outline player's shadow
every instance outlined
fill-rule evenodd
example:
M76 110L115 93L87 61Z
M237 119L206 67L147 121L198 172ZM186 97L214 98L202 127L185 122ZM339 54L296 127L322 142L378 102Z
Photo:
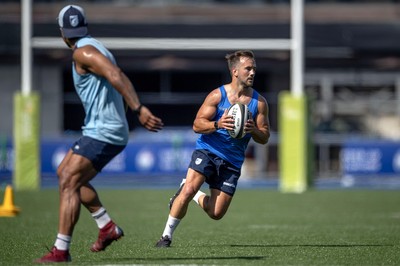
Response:
M135 257L113 258L113 261L118 262L132 261L141 262L141 261L148 262L178 261L205 260L232 260L255 261L260 261L269 258L266 256L209 256L206 257L165 257L159 258L139 257ZM231 244L226 246L232 247L245 248L279 248L302 247L310 247L333 248L338 248L361 247L393 247L394 245L368 244L281 244ZM103 260L108 260L107 258Z
M299 245L293 244L282 244L284 245L276 244L233 244L227 246L234 247L248 247L252 248L257 247L267 247L271 248L276 247L319 247L325 247L329 248L330 247L334 248L339 247L346 247L344 248L351 247L390 247L395 245L391 245L371 244L297 244Z
M130 261L135 260L136 262L145 261L161 261L159 262L166 261L188 261L195 260L193 261L203 260L233 260L239 260L252 261L263 260L267 258L266 256L225 256L227 257L219 256L209 256L205 257L174 257L152 258L139 257L123 258L113 258L113 261L117 261L121 262L126 261Z

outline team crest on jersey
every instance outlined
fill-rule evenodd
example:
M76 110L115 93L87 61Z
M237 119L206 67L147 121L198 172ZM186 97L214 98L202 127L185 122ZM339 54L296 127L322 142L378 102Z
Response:
M79 22L78 17L78 15L71 15L69 18L71 26L74 27L76 27L77 26Z
M201 164L202 160L201 158L196 158L195 163L197 165Z

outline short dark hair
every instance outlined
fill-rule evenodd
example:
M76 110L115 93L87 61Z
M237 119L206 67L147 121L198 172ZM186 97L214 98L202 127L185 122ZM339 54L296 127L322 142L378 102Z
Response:
M229 70L232 70L237 64L240 60L241 57L245 57L253 59L255 59L254 53L250 50L240 50L226 55L225 57L228 63Z

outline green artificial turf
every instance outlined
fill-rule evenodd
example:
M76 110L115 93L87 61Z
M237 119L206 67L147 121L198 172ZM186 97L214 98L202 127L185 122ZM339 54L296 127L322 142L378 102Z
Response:
M125 231L125 237L111 245L105 252L93 253L89 251L90 244L96 239L98 231L94 221L86 210L82 207L80 220L76 226L71 247L72 265L113 265L117 264L130 265L252 265L400 265L400 191L350 190L331 190L311 191L301 194L285 194L272 190L238 190L230 209L224 218L219 221L212 220L192 201L187 215L175 232L172 247L160 249L154 247L162 232L168 215L168 201L174 190L111 190L101 189L97 191L111 216ZM29 265L47 252L45 246L52 247L57 233L58 211L58 194L56 189L50 189L37 192L14 192L14 203L21 208L21 213L16 217L10 218L0 217L0 265Z

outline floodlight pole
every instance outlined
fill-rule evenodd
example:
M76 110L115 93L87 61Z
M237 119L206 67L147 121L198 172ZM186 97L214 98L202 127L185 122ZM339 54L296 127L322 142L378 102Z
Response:
M304 86L303 72L304 70L304 24L304 5L303 0L291 0L291 92L293 96L303 96Z
M22 6L21 27L22 25L21 34L21 52L22 56L21 57L21 78L22 94L25 96L31 94L32 82L32 48L31 44L32 30L32 5L31 0L22 0Z

